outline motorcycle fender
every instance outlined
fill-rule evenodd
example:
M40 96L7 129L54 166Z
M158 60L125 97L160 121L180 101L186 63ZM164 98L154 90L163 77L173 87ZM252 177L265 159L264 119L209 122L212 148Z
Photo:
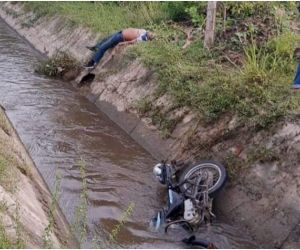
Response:
M169 204L168 209L166 215L167 219L170 215L171 217L175 211L180 208L183 204L183 200L182 196L170 189L169 188L168 193Z

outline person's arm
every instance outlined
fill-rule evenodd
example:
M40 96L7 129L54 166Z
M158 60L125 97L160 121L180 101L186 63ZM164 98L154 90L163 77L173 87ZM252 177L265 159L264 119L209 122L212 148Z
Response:
M137 39L135 39L131 41L127 41L119 43L118 45L121 46L133 44L137 42Z
M129 41L121 42L118 44L117 45L115 48L115 52L118 53L120 49L120 47L125 46L136 43L137 41L137 39L136 39Z

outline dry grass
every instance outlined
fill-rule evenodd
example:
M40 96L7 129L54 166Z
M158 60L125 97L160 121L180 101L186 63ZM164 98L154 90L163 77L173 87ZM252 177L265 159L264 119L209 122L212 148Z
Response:
M12 134L11 133L11 129L10 129L5 117L3 113L0 112L0 128L8 135Z
M17 185L20 172L27 176L32 176L28 166L24 163L20 154L14 144L13 141L12 129L11 128L4 113L0 111L0 178L1 184L7 191L11 192L15 192L17 189Z

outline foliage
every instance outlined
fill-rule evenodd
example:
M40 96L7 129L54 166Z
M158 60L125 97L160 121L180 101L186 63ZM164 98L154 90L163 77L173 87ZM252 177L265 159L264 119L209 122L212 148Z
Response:
M0 219L0 249L14 249L12 248L21 249L25 249L25 243L23 237L24 237L24 233L22 230L19 218L19 214L20 206L18 202L16 202L16 206L14 215L10 215L13 219L15 224L14 227L16 235L16 239L12 239L12 237L7 233L5 228L3 225L2 219ZM0 207L1 213L3 213L7 214L8 212L8 207L6 203L5 202L1 202Z
M79 162L80 164L80 170L82 181L82 191L80 197L80 201L78 205L76 206L75 215L75 219L73 223L72 222L71 231L73 233L77 233L77 234L79 241L80 247L82 244L87 231L87 211L88 207L87 198L87 191L86 172L86 168L85 161L81 158Z
M17 201L15 212L15 219L14 217L15 223L15 228L17 237L16 246L17 249L25 249L25 243L24 239L25 235L23 231L22 233L22 229L20 221L20 213L19 215L20 209L20 205Z
M11 153L12 148L11 145L6 144L4 148L1 144L0 147L0 178L1 186L7 191L11 193L14 193L17 189L17 183L19 176L20 172L17 169L21 170L22 168L26 169L26 167L21 165L16 158ZM0 142L4 143L3 141Z
M24 5L25 10L31 10L38 17L52 16L58 14L64 17L70 24L74 23L82 25L91 29L98 33L101 32L103 37L115 31L129 27L142 27L147 28L148 25L152 23L158 23L163 20L167 19L167 13L161 8L161 4L158 2L102 2L98 1L90 2L43 2L25 2Z
M256 162L254 161L259 161L263 163L266 162L271 162L277 160L279 160L279 154L271 148L267 148L266 146L262 146L256 145L258 146L254 148L254 147L248 152L247 157L247 161L251 163Z
M180 42L169 39L168 34L162 32L167 28L162 24L153 28L159 33L159 39L150 43L134 46L127 51L140 57L145 65L151 67L158 75L158 85L157 95L168 92L179 106L187 106L201 114L205 120L210 121L218 119L221 114L228 112L237 114L241 123L252 129L259 129L267 127L299 106L299 97L291 93L290 86L295 69L296 61L293 62L293 50L300 41L299 36L288 29L277 30L274 37L270 37L265 44L258 44L254 36L257 28L248 24L245 37L240 37L240 53L244 58L242 67L236 66L228 70L226 66L217 63L216 58L218 46L210 51L203 50L201 41L194 40L193 44L186 50L182 50ZM246 44L243 39L247 39Z
M200 27L204 25L205 23L205 19L204 15L199 14L198 9L194 6L191 7L186 9L187 14L188 13L192 23L196 26L200 26Z
M130 202L130 203L126 210L123 212L122 217L114 227L110 233L108 238L105 241L104 239L105 244L105 248L109 248L110 245L115 242L115 240L117 236L121 230L123 228L127 218L129 217L132 212L134 208L135 205L134 202Z
M1 220L0 222L0 248L3 249L12 249L13 247L13 243L7 234L3 225L2 224Z
M47 226L44 231L43 240L43 248L46 249L53 248L53 243L50 238L51 238L51 234L53 233L54 227L55 214L58 204L58 202L60 194L60 188L61 174L58 172L56 172L56 180L54 188L54 192L51 198L51 204L50 208L48 212L49 223Z
M256 129L265 128L299 106L299 98L292 94L287 83L291 83L295 68L292 52L294 48L299 41L298 36L286 28L287 24L284 20L288 20L296 10L294 3L280 2L261 2L249 1L247 2L219 2L217 13L217 30L224 28L221 24L226 17L227 21L234 20L233 27L245 19L252 23L241 25L242 29L229 34L225 44L224 40L218 40L214 48L209 51L203 49L203 43L199 35L193 37L193 43L185 50L181 49L185 41L185 36L180 25L175 24L169 25L165 22L170 18L175 21L191 21L196 27L203 24L206 12L206 2L78 2L74 3L62 2L31 2L25 3L25 8L29 9L40 15L59 13L67 20L90 27L105 34L130 26L145 27L154 31L158 35L156 40L143 44L136 44L127 50L127 59L141 58L144 64L157 73L158 77L158 85L156 96L168 93L174 100L177 106L187 106L198 113L207 121L213 121L219 119L222 114L228 112L237 114L241 123L247 124L249 128ZM227 65L218 63L219 56L227 56L227 50L232 50L240 54L242 66L235 65L229 69ZM151 107L151 112L147 112L155 124L172 130L174 123L170 122L165 123L165 114L160 113L159 108ZM268 28L263 36L261 27ZM50 66L50 74L55 74L52 69L57 67ZM276 15L279 8L281 15ZM226 7L226 16L223 11Z
M72 69L76 69L79 67L79 63L74 56L66 52L61 52L57 51L51 58L46 60L40 59L36 65L34 70L38 73L43 74L50 76L59 76L68 71Z
M169 1L171 2L162 2L162 6L161 4L162 10L164 10L167 14L168 12L168 17L172 20L177 22L178 21L185 21L189 19L189 16L185 9L187 9L195 5L195 2L174 1L173 1Z
M269 6L273 3L267 2L258 2L249 1L245 2L223 2L226 7L228 12L227 12L230 17L238 18L244 18L255 15L264 14L271 14L268 12L272 11L272 6Z

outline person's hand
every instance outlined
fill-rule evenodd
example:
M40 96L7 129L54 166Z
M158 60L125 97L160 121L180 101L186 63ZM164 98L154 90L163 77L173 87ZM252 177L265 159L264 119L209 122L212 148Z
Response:
M119 53L121 48L124 47L125 47L126 44L124 43L120 43L116 45L115 48L115 52L118 53Z
M118 53L119 53L122 47L124 47L124 44L120 44L122 43L118 44L117 44L115 48L115 52Z
M120 47L119 43L118 45L116 45L114 49L115 53L119 53Z

